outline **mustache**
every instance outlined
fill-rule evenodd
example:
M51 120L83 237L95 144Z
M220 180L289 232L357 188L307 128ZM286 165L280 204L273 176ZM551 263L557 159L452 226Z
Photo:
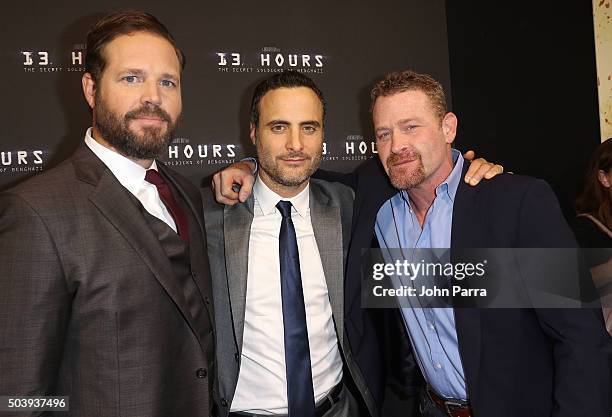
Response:
M421 153L414 151L410 151L400 154L391 154L387 159L387 166L391 166L403 162L408 161L421 160Z
M153 117L158 118L170 124L172 121L170 115L164 110L158 106L154 105L146 105L130 111L126 113L124 117L126 121L143 117Z
M281 159L297 159L295 158L304 159L309 159L313 158L309 155L302 152L289 152L289 153L281 155L276 158Z

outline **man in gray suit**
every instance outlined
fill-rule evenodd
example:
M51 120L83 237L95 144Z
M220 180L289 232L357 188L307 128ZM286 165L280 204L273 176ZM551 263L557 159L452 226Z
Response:
M260 167L252 195L245 203L225 207L216 203L211 190L204 190L203 198L208 249L211 266L217 330L220 416L256 416L266 414L288 415L292 417L337 416L356 416L360 414L356 398L372 414L376 414L373 400L354 361L344 334L343 265L350 235L353 195L349 187L310 178L321 162L325 105L321 92L311 79L297 72L289 71L269 77L256 87L251 108L250 136L257 149Z
M87 36L86 73L82 77L83 91L93 114L93 125L72 157L50 170L0 194L0 395L21 396L68 395L70 412L61 415L91 417L126 416L132 417L209 416L213 411L214 346L212 292L203 228L199 190L155 159L169 144L181 111L181 75L184 59L167 29L155 17L143 12L113 13L98 22Z

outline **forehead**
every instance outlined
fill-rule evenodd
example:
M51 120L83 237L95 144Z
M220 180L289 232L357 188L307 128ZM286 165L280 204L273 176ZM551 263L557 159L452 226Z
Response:
M312 120L322 121L323 113L323 107L321 101L314 91L306 87L287 88L283 87L268 92L263 96L260 102L260 121L281 119L289 121Z
M106 67L110 69L120 70L126 68L157 70L167 72L180 73L180 63L174 47L165 39L158 35L147 32L135 32L128 34L119 36L114 39L105 46L103 52L106 59Z
M373 119L375 124L380 123L392 123L399 120L410 119L436 117L436 113L429 97L422 90L409 90L387 96L378 97L375 102L373 109Z

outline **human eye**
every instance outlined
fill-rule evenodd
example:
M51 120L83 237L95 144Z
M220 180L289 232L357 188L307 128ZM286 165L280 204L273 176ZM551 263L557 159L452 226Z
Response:
M385 141L389 139L391 135L389 131L379 131L378 133L377 131L376 137L377 141Z
M121 78L122 81L124 81L129 84L133 84L137 82L138 81L138 77L135 75L126 75Z
M286 129L286 125L282 124L273 124L270 129L272 130L270 131L277 133L281 133L285 131Z
M304 125L302 129L305 133L309 134L313 134L316 133L317 129L317 127L313 125Z
M412 132L418 128L419 126L416 124L411 123L409 124L403 125L401 128L403 132Z
M178 85L177 84L175 81L168 79L164 79L159 83L164 87L174 88Z

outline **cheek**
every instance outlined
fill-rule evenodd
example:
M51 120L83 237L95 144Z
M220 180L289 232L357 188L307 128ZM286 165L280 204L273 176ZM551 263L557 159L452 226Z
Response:
M386 162L390 154L390 147L389 142L384 142L386 143L377 143L376 146L379 158L385 168L387 171Z

